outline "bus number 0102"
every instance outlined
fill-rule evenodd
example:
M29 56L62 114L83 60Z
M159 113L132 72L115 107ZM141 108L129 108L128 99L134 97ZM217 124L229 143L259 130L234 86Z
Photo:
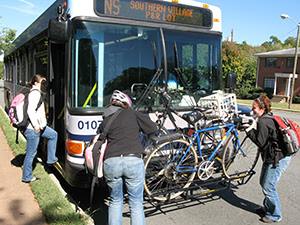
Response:
M92 129L94 130L97 129L101 122L102 121L98 121L92 120L94 121L85 121L87 122L82 121L78 121L78 129L82 130L85 129L87 130Z

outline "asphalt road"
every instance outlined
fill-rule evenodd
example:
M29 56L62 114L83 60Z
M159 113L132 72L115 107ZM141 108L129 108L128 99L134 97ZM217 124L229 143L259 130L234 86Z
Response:
M259 220L259 216L255 214L255 208L261 206L263 199L263 195L260 187L258 183L261 165L260 159L255 170L257 172L247 184L243 185L236 185L234 181L230 189L199 196L195 195L192 199L187 200L181 197L177 198L178 202L169 203L157 208L156 203L145 201L146 225L152 225L162 224L167 225L230 225L234 224L241 225L249 225L264 224ZM283 218L280 224L287 225L298 225L300 220L300 193L299 189L300 185L300 177L298 173L300 172L300 152L294 158L293 156L291 163L287 169L283 174L277 186L277 188L281 203ZM105 204L105 197L100 193L104 193L103 189L98 189L98 194L95 195L99 206L93 213L93 217L95 224L106 224L107 212L107 208ZM274 114L287 117L300 124L300 118L299 114L275 111ZM130 220L128 214L129 210L127 204L124 204L123 224L130 224ZM0 79L0 104L4 109L3 96L3 81ZM82 191L78 191L78 195L82 195Z

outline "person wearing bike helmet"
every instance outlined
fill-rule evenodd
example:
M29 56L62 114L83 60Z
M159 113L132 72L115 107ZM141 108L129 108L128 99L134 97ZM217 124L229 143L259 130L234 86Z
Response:
M112 95L108 107L103 114L103 121L98 128L98 132L103 132L104 128L115 112L119 110L122 110L112 123L107 135L108 145L104 157L104 177L109 189L110 195L110 200L108 210L108 224L112 225L117 224L122 224L123 192L123 185L124 185L128 194L128 200L131 216L131 225L141 225L145 224L145 219L143 207L143 198L145 171L142 157L143 158L144 150L139 137L140 131L148 135L155 134L156 130L156 125L146 116L139 112L132 109L132 101L126 94L118 90L115 90Z

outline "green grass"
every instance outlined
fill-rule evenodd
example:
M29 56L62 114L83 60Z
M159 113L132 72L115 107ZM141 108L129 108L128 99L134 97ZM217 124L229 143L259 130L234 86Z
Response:
M299 110L300 112L300 104L293 104L291 105L291 109L288 109L288 103L273 103L272 101L271 108L275 109L288 110L293 111L297 111ZM245 106L251 107L253 102L253 100L249 100L237 99L237 103L243 105L247 105Z
M37 163L35 169L34 167L33 175L37 177L41 178L41 180L30 184L35 197L37 200L46 219L48 223L52 225L56 224L63 225L68 224L77 225L86 224L87 218L77 214L71 206L69 202L61 193L58 188L50 178L44 168L40 163ZM11 125L9 120L4 112L0 108L0 123L9 145L13 152L15 156L22 155L26 154L26 142L19 137L19 144L15 143L16 132Z

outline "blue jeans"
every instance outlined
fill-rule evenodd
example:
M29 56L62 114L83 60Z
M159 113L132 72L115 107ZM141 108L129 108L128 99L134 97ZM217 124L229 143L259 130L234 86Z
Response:
M123 197L123 182L124 182L128 195L128 202L130 210L131 216L131 225L145 225L145 218L143 206L143 198L144 184L145 172L143 160L141 158L133 157L114 157L104 160L104 176L110 191L110 198L108 214L108 225L122 225Z
M286 156L286 157L280 160L279 162L279 166L275 167L271 164L264 164L262 168L260 179L260 184L262 187L263 192L265 196L264 203L265 210L266 212L266 216L274 221L280 221L282 218L280 206L280 202L278 194L275 186L279 180L282 174L288 166L291 160L291 156Z
M46 126L41 136L41 133L42 132L37 133L32 129L26 129L24 133L25 136L27 140L26 151L26 153L24 161L23 170L22 181L27 182L29 182L32 178L33 180L32 171L32 167L33 161L37 153L37 150L40 139L40 136L48 139L47 148L47 163L50 164L54 163L58 161L58 159L55 155L56 151L57 139L57 132L51 128L47 126Z

